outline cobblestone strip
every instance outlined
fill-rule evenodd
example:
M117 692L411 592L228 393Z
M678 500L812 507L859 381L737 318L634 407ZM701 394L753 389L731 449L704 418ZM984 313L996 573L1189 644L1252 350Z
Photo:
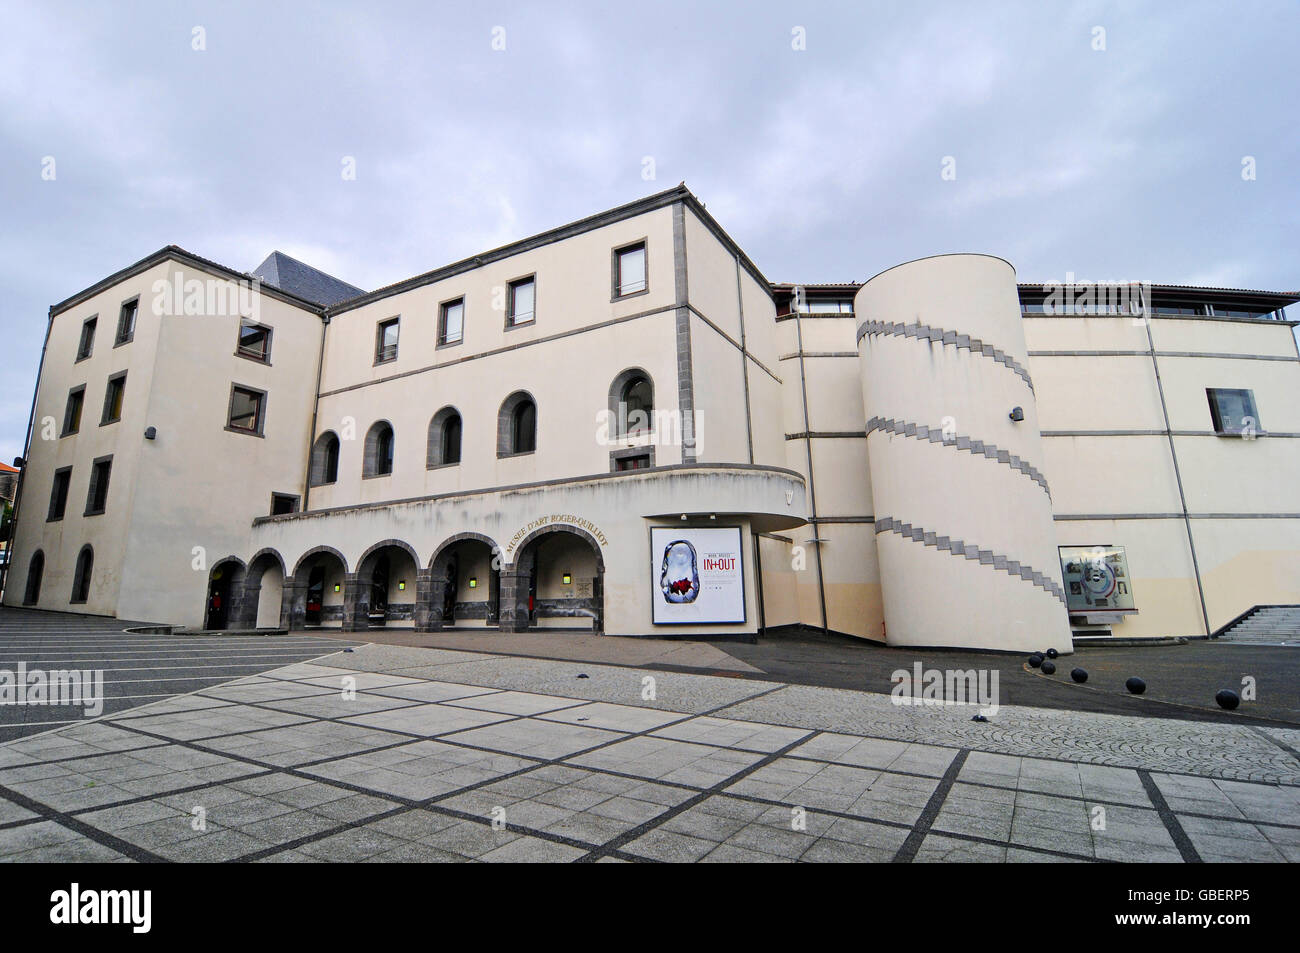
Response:
M1010 467L1026 475L1043 489L1050 499L1051 493L1046 477L1035 467L1019 456L990 443L962 435L945 435L942 428L889 418L873 417L866 422L866 432L868 436L875 431L883 431L894 435L914 438L982 456Z
M1021 378L1033 393L1033 384L1027 369L1004 351L971 336L917 323L912 325L874 321L867 321L858 327L857 341L868 335L900 336L926 340L943 345L949 345L959 349L967 349L976 354L981 354L1009 368Z
M1027 581L1050 594L1064 605L1066 601L1064 591L1055 581L1045 574L1006 556L948 536L938 534L891 517L879 517L875 522L876 535L887 531L896 533L912 540L970 560L978 560L980 564L990 566L996 571L1002 571Z

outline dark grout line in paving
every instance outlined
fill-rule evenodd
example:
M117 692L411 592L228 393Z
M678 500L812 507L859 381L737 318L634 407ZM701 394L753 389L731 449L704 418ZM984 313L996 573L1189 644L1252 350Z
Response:
M1201 863L1202 859L1176 814L1169 806L1162 792L1149 771L1140 768L1137 773L1157 813L1178 850L1184 862L1193 863Z

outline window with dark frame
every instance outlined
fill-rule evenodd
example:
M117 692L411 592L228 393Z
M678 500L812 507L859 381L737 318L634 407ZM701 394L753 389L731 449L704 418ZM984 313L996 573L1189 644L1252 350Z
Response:
M71 390L68 396L62 430L60 436L65 436L75 434L79 432L84 404L85 384Z
M615 460L615 467L616 471L629 471L633 470L646 469L650 467L650 453L640 454L620 457Z
M535 319L535 277L531 276L510 282L508 286L508 299L507 326L513 327L532 323Z
M112 456L96 459L93 464L88 492L86 509L83 515L88 516L99 515L105 512L111 474Z
M536 405L530 400L523 400L514 408L512 416L512 452L521 454L535 452L536 446Z
M298 503L299 499L297 495L278 493L273 493L272 498L271 515L286 515L294 513L298 511Z
M115 345L129 343L133 338L138 310L138 298L122 303L115 341Z
M1247 437L1261 433L1262 429L1252 390L1246 389L1216 388L1207 388L1206 392L1210 407L1215 434Z
M55 521L63 519L65 515L72 471L72 467L68 466L55 471L47 517L47 521Z
M381 322L377 326L376 339L375 364L387 363L396 359L398 351L398 343L400 319L395 317Z
M320 486L337 482L338 472L340 441L336 434L331 431L323 434L319 437L313 450L310 478L310 486Z
M123 409L125 384L127 376L126 372L122 372L109 378L106 389L101 425L117 422L121 419Z
M240 356L266 363L270 360L271 328L261 325L251 325L240 323L239 333L236 353Z
M463 339L464 317L464 298L444 302L440 308L438 345L442 346L460 343Z
M232 387L228 425L229 429L241 432L260 435L262 433L265 396L263 392L237 385Z
M94 339L97 323L97 316L93 316L84 321L79 342L76 360L80 361L88 358L92 355Z
M628 380L620 396L619 413L620 434L631 435L650 432L653 414L653 395L651 383L646 377L638 375Z
M389 475L393 472L394 449L394 435L391 427L383 427L376 436L375 475Z
M462 422L459 414L452 414L444 423L442 433L442 463L447 464L457 464L461 462Z
M646 274L646 246L644 241L618 249L615 253L615 298L642 292L647 289Z

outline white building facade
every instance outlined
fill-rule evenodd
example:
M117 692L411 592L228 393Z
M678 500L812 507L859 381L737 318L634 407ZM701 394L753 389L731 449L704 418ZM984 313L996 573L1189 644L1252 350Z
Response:
M792 286L770 282L684 185L367 294L276 252L251 276L170 246L50 309L4 603L206 628L582 629L610 635L740 639L799 625L898 645L1071 650L1072 631L1138 636L1211 634L1254 605L1300 603L1300 520L1292 490L1300 476L1300 354L1284 311L1296 294L1127 285L1118 304L1018 283L1009 263L984 255L944 255L892 268L862 284Z

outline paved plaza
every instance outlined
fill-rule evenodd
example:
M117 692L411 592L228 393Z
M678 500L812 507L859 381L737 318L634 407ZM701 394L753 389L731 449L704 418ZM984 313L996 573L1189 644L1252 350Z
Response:
M1300 729L1004 706L987 722L973 722L968 707L899 707L886 695L767 681L370 643L0 745L0 859L8 861L230 861L267 862L538 861L548 862L729 861L1300 861Z

